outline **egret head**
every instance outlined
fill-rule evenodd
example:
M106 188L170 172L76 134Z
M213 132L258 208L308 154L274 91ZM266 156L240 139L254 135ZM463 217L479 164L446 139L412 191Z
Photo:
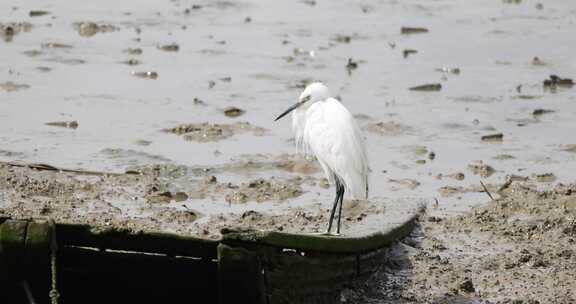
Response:
M300 95L297 103L292 106L276 118L275 121L280 119L292 111L300 107L308 107L312 104L316 102L325 100L329 98L330 94L329 90L327 86L320 82L314 82L309 84Z

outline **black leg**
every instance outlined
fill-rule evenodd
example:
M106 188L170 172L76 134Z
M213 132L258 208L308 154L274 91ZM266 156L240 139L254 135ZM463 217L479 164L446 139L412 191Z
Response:
M330 234L331 228L332 228L332 224L337 206L339 199L340 185L338 181L336 183L336 195L333 206L331 211L330 216L328 227L326 233L326 234Z
M341 218L343 203L343 198L345 190L344 186L341 186L341 189L339 199L339 210L338 215L337 230L337 234L341 233L340 232L341 222Z

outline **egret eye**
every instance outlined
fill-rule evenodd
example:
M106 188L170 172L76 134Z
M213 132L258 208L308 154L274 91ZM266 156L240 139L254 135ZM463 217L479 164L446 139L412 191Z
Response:
M303 103L309 101L311 99L311 95L308 95L304 97L301 101Z

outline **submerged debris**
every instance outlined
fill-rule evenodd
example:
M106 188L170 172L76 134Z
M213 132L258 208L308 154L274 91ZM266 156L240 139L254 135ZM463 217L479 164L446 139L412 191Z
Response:
M552 173L546 173L542 174L534 174L533 177L537 182L545 183L549 183L553 182L557 179L555 175Z
M352 39L352 36L347 35L337 34L336 36L331 39L333 40L340 43L350 43Z
M448 73L452 74L459 75L461 71L460 72L460 68L456 67L453 68L449 67L441 67L443 68L439 68L435 69L436 71L444 73Z
M409 55L413 54L417 54L418 52L417 50L413 49L407 49L403 50L403 58L407 58Z
M32 24L27 22L13 22L9 23L0 23L0 37L2 37L5 42L9 42L12 41L13 37L17 34L21 32L29 32L32 28Z
M426 84L413 87L410 87L409 90L416 91L439 91L442 89L442 85L437 83L435 84Z
M563 145L561 150L564 151L569 152L576 153L576 144L566 144L568 145Z
M130 59L126 60L122 62L122 63L133 66L136 65L138 65L142 63L138 60L133 58Z
M171 52L175 52L179 51L179 45L175 43L171 43L173 44L159 45L157 47L158 49L164 51Z
M51 14L51 12L42 10L32 10L29 12L29 16L32 17L37 17L46 15Z
M544 114L556 112L554 110L544 109L535 109L532 114L535 116L543 115Z
M468 165L468 169L474 173L474 174L479 175L483 178L489 177L490 176L495 173L495 169L492 167L486 164L481 161L477 161L472 163Z
M422 27L402 27L401 30L401 34L411 34L426 33L430 31L426 28Z
M503 133L497 133L495 134L485 135L481 137L481 140L484 141L490 141L494 142L498 141L499 142L503 140Z
M540 59L540 58L536 56L537 57L534 57L531 63L533 64L531 65L540 66L545 66L546 64L545 62Z
M129 49L125 49L124 52L131 55L141 55L143 52L141 48L127 48Z
M26 89L30 88L30 85L26 84L22 84L14 83L10 81L2 83L0 83L0 89L5 91L8 92L12 92L24 89Z
M239 108L235 107L228 107L223 111L224 113L227 117L231 117L233 118L238 117L244 114L245 112L245 111Z
M346 68L349 74L358 67L358 63L352 60L354 59L350 58L349 58L347 63Z
M75 23L74 26L78 32L80 36L85 37L91 37L98 33L102 33L113 32L119 30L119 28L113 25L109 24L99 24L92 22L78 22L80 23Z
M31 57L35 57L43 54L43 52L39 50L26 50L28 51L23 51L22 53L27 56Z
M49 122L44 124L50 126L65 127L63 128L77 129L79 125L77 121L63 121L59 122Z
M131 75L141 78L156 79L158 78L158 73L154 71L139 72L133 71L132 70Z
M42 43L41 46L43 48L68 49L73 48L73 46L68 44L61 43L55 42L50 42L46 43Z
M238 122L233 124L216 124L206 123L184 124L171 128L162 130L163 131L180 135L183 135L186 140L202 142L218 141L230 137L235 134L245 132L252 132L256 135L262 135L267 131L262 128L254 126L247 122Z
M557 87L564 87L571 88L575 84L573 80L570 78L562 78L556 75L550 75L549 78L544 80L543 83L544 88L546 88L553 89Z

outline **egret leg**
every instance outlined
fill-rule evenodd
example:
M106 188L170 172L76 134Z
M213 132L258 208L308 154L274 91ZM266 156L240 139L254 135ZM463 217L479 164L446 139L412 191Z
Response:
M344 190L343 186L338 182L336 182L336 195L333 206L331 212L328 227L326 233L326 234L330 234L335 213L341 194L342 193L343 195L343 190Z
M343 203L343 199L345 190L343 186L340 192L339 201L338 221L337 224L337 234L341 233L340 232L341 222L341 218Z

